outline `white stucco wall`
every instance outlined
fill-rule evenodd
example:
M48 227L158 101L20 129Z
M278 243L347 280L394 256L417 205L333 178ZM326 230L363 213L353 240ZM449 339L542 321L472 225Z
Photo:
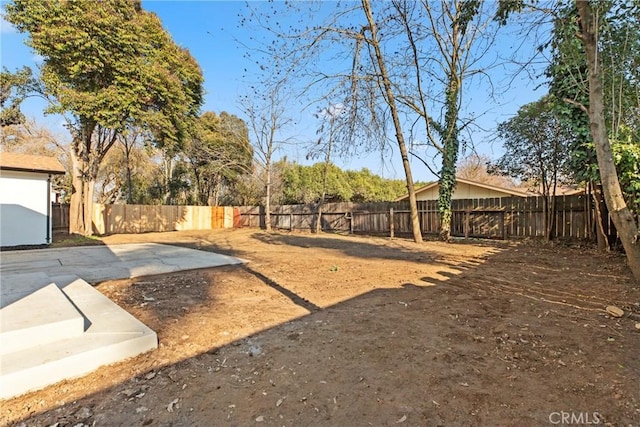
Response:
M482 188L468 184L458 182L457 186L452 195L452 199L474 199L509 197L510 195L506 193L494 190ZM417 194L417 200L436 200L438 197L439 186L437 185Z
M49 188L48 181L48 175L44 173L37 173L1 170L0 175L0 246L37 245L50 243L47 239L47 215L49 210L47 205ZM49 236L52 236L51 225L49 221Z

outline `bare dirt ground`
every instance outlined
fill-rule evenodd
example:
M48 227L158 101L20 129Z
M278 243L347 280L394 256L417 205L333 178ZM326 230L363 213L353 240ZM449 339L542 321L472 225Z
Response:
M108 243L147 242L169 243L236 256L248 260L248 264L100 283L97 288L159 333L158 350L12 400L1 402L1 425L51 426L262 426L451 426L640 425L640 332L634 326L640 319L640 289L632 280L621 255L600 255L590 248L507 242L414 243L400 239L261 232L257 229L111 236L102 239ZM625 310L625 316L615 319L604 312L611 303Z

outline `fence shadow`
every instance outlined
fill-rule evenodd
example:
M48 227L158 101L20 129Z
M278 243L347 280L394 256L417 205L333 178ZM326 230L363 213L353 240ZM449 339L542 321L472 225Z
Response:
M320 248L340 252L348 256L372 259L398 260L421 263L444 262L440 252L429 250L427 245L417 244L408 239L400 239L388 240L386 245L368 241L370 237L358 236L347 236L343 237L325 233L314 235L299 233L272 233L260 232L252 234L252 238L269 245L275 245L294 246L302 248ZM504 247L508 246L499 242L479 242L475 241L468 243L477 246L486 246L494 248ZM435 244L450 245L443 242L431 242ZM455 242L459 245L465 245L467 242Z

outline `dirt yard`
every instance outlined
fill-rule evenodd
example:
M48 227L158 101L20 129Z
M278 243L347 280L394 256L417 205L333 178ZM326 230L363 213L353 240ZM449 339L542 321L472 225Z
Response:
M640 318L640 288L634 284L620 254L600 255L590 248L507 242L414 243L399 239L280 233L269 234L255 230L114 235L103 239L107 243L148 242L167 243L237 256L247 260L248 264L100 283L97 288L159 333L159 350L0 404L1 425L48 426L392 426L437 426L640 425ZM622 319L609 316L604 309L613 304L626 311Z

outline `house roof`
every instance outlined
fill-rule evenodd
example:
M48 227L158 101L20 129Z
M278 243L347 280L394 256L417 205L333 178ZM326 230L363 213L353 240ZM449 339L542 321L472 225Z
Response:
M474 186L495 191L502 192L509 195L513 196L524 197L528 197L532 194L523 191L501 187L483 183L461 178L456 178L456 182ZM439 185L439 181L436 181L425 185L415 190L416 195L420 193L428 190ZM404 196L400 197L395 201L400 201L408 199L408 195Z
M3 152L2 152L0 154L0 170L7 170L35 172L54 174L65 174L66 171L58 159L54 157L33 155Z

